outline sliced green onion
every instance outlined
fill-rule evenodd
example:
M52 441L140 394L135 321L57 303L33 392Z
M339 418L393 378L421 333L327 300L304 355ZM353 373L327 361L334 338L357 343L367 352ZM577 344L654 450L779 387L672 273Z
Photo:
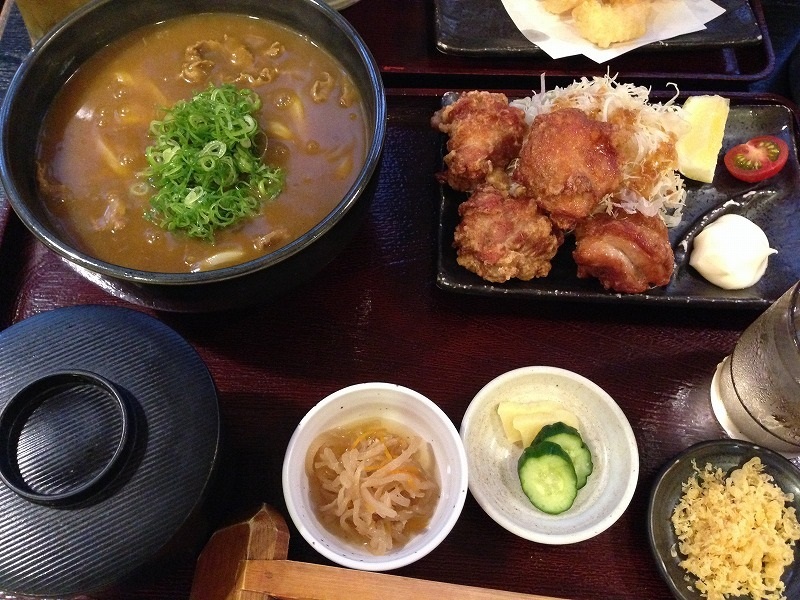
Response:
M163 119L152 121L149 134L154 141L145 151L148 167L143 174L157 191L150 201L151 209L144 216L168 231L181 231L189 236L213 241L215 232L256 214L263 203L274 199L282 190L286 176L281 168L265 165L256 150L255 136L265 137L252 114L261 107L261 100L255 92L226 84L219 87L210 86L187 101L180 101L165 111Z

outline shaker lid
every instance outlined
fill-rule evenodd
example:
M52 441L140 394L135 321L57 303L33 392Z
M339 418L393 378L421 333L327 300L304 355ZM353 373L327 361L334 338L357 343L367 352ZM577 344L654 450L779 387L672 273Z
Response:
M133 309L97 306L79 306L52 310L21 321L0 332L0 590L38 596L71 596L106 588L158 556L200 504L209 485L217 457L220 431L216 389L206 366L187 341L158 320Z

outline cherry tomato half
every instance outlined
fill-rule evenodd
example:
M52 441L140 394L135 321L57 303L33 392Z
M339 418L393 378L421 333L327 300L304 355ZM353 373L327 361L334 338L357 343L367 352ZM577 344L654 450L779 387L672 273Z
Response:
M754 138L743 144L738 145L730 149L724 156L724 162L731 175L745 182L754 183L776 175L786 164L788 156L788 147L786 142L776 136L766 135Z

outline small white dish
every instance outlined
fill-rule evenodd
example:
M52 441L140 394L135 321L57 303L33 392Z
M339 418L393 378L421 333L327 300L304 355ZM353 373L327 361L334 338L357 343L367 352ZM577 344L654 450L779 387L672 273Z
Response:
M282 486L289 515L302 536L321 555L342 566L369 571L387 571L407 565L425 556L440 544L453 528L463 508L468 489L467 459L459 433L450 418L431 400L411 389L388 383L363 383L344 388L324 398L305 415L291 437L284 459L282 474ZM321 434L334 428L373 418L383 418L401 424L430 444L439 478L440 497L427 527L413 536L406 544L380 556L371 553L365 547L355 545L329 532L319 520L311 501L309 480L306 474L305 465L308 449Z
M582 541L598 535L617 521L629 504L638 481L639 467L638 447L630 424L621 409L607 393L591 381L571 371L547 366L532 366L513 370L497 377L481 389L470 404L463 418L460 432L468 457L470 490L477 501L489 516L507 530L527 540L547 544L568 544ZM517 463L523 449L519 443L513 444L507 440L497 410L500 401L535 402L541 400L554 401L574 414L580 422L579 432L592 453L594 469L585 486L579 490L574 505L564 513L557 515L546 514L534 507L522 491L517 472Z

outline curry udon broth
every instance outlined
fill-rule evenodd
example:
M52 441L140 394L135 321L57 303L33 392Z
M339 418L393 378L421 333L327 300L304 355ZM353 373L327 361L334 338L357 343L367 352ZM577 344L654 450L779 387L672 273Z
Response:
M269 21L228 14L205 14L180 18L142 28L103 49L80 67L59 93L43 124L37 157L39 188L50 215L70 241L83 251L104 261L136 269L164 272L185 272L217 268L247 261L281 247L305 233L326 216L350 189L365 159L367 134L363 106L351 78L334 58L299 33ZM208 87L228 82L255 90L263 101L257 119L268 140L264 162L284 168L287 179L282 192L253 218L217 232L213 243L166 231L145 218L153 188L147 190L140 174L147 166L145 150L152 142L148 135L149 123L163 115L163 109Z

